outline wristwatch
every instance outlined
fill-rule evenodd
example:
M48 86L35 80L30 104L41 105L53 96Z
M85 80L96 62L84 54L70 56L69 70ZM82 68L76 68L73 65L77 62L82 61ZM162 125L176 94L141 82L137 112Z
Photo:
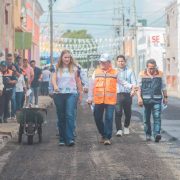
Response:
M168 98L168 96L164 96L164 98Z

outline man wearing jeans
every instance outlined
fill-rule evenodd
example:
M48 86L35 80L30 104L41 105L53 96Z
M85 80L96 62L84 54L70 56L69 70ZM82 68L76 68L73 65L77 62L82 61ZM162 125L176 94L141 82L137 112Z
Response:
M17 79L12 70L8 69L8 65L5 60L0 63L0 67L3 79L3 84L4 86L1 98L0 97L1 104L0 102L1 107L0 105L0 111L1 123L2 121L2 114L3 116L3 120L6 124L7 123L8 113L8 106L12 96L13 89L17 82Z
M11 100L11 113L10 115L12 119L15 119L16 107L16 84L13 85ZM16 64L13 63L13 55L9 53L10 54L7 54L6 62L8 67L8 69L12 71L14 76L16 76L16 74L18 71L18 66L17 68Z
M141 106L145 105L144 106L144 130L146 135L146 139L147 141L151 140L152 131L151 128L151 113L154 121L153 126L153 134L155 142L159 142L161 138L161 113L162 99L164 104L167 104L167 92L166 88L165 79L162 72L157 69L156 61L153 59L149 59L146 64L146 68L144 71L140 72L139 79L139 84L140 88L138 92L138 104Z
M110 55L105 53L106 54L102 54L99 60L99 64L100 64L99 68L96 69L92 76L92 80L90 81L88 99L88 103L90 104L94 103L95 104L94 111L94 117L97 128L102 138L101 137L100 143L102 143L105 145L111 145L111 141L110 140L112 136L113 115L116 102L117 94L117 86L116 88L117 82L118 82L122 84L126 87L131 89L132 85L125 81L120 80L117 75L117 71L116 70L112 68ZM105 110L105 116L103 121L103 116Z
M30 64L34 71L34 78L31 84L31 88L32 92L30 95L30 103L33 104L33 95L35 99L35 107L38 107L38 102L39 88L40 82L42 78L42 74L41 69L35 66L35 60L31 60L30 63Z

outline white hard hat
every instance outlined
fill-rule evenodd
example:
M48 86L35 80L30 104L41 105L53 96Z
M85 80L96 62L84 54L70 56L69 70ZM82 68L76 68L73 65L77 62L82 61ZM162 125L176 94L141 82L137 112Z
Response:
M101 55L99 61L103 62L110 61L112 60L111 56L107 53L105 53Z

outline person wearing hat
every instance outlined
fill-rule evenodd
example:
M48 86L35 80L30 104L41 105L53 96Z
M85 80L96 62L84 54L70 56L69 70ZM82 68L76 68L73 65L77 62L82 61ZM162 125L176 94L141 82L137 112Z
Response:
M120 79L117 75L117 70L113 69L112 66L111 62L111 58L109 54L105 53L106 54L102 54L99 60L99 66L94 72L90 81L89 87L88 100L87 99L88 104L94 104L94 117L97 128L101 136L100 144L101 142L105 145L110 145L111 143L110 138L111 140L112 135L113 115L117 98L117 82L120 83L127 88L132 89L134 89L132 84ZM104 111L105 112L104 121L103 119Z
M8 65L5 60L0 63L0 67L3 81L3 87L4 85L2 95L0 101L0 118L2 123L2 116L5 123L7 122L8 114L8 109L9 101L10 101L12 96L13 88L17 81L16 77L13 72L12 70L8 69Z

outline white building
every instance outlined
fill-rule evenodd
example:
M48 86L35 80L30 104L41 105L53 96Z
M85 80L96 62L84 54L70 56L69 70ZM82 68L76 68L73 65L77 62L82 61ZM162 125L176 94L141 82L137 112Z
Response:
M170 4L166 9L166 23L167 21L166 28L166 33L167 35L166 40L167 38L166 45L166 70L167 82L169 90L173 90L177 92L179 95L180 89L180 0L177 0Z
M137 30L137 67L137 71L139 71L143 70L146 66L146 62L147 60L152 58L156 60L159 71L160 70L164 71L165 69L164 61L165 49L165 43L164 39L165 35L165 28L147 27L139 27Z

